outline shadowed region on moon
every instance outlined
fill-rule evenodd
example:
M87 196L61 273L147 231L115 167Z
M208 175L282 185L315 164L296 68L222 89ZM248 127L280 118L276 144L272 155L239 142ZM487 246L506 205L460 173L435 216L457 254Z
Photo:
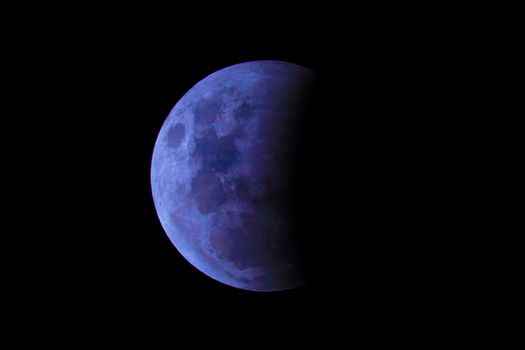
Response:
M310 70L294 64L277 61L253 61L225 68L205 78L188 91L175 106L161 128L154 148L151 171L152 192L157 212L162 225L173 244L190 263L208 276L233 287L257 291L273 291L294 288L305 282L297 246L292 235L290 192L290 164L293 157L297 130L306 96L313 83L314 73Z

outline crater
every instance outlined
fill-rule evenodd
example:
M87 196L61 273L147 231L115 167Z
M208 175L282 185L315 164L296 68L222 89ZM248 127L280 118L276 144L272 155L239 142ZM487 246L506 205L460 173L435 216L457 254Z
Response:
M216 211L226 200L226 195L221 181L216 174L200 171L192 180L190 197L195 201L200 212L206 214Z
M240 201L242 202L247 201L251 199L250 184L247 179L240 177L238 177L232 181L233 192L235 199Z
M168 130L167 137L167 143L168 147L173 148L178 148L183 140L185 136L185 127L182 123L177 123Z
M215 122L218 116L221 112L222 105L220 99L216 97L212 97L212 98L200 100L194 108L193 110L194 114L194 119L195 123L201 125Z
M228 170L236 160L238 156L238 151L235 145L233 135L218 138L215 132L208 132L205 136L194 139L196 146L193 154L201 159L202 163L202 167L204 171L213 172L222 172Z
M243 227L239 228L227 228L215 229L211 232L210 243L221 259L233 263L236 268L240 270L268 265L272 260L272 245L276 242L272 242L267 232L270 227L259 217L253 214L241 214L243 223Z
M253 116L255 107L247 102L245 100L235 111L235 117L240 120L248 119Z

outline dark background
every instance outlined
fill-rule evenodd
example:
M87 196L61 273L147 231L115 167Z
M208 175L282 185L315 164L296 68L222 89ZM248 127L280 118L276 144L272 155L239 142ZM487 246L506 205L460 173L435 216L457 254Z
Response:
M458 214L457 207L443 204L449 194L451 177L457 175L449 165L459 160L450 149L462 127L452 107L458 90L446 87L451 71L466 65L460 53L463 42L445 40L444 33L424 24L426 18L408 23L389 18L326 15L268 17L261 21L184 20L185 12L169 12L159 18L137 9L131 13L108 9L98 12L83 11L53 20L34 14L32 27L14 24L6 29L6 69L13 108L5 130L17 130L15 147L24 157L16 157L11 175L25 184L28 195L18 195L14 206L23 209L14 237L22 246L9 261L16 306L43 321L51 314L66 322L82 322L94 316L97 324L126 328L166 319L168 328L180 321L194 325L232 323L250 327L259 324L279 330L299 324L299 335L324 323L338 325L341 318L355 329L368 329L368 324L414 324L444 312L456 290L450 282L450 264L457 241L449 219ZM289 61L312 69L319 73L319 80L302 133L304 142L298 165L296 194L303 235L300 243L307 252L310 280L303 288L276 293L253 293L219 284L193 268L171 244L157 219L150 191L150 162L156 135L172 107L193 84L221 68L241 62L264 59ZM462 86L461 76L455 76L454 86Z

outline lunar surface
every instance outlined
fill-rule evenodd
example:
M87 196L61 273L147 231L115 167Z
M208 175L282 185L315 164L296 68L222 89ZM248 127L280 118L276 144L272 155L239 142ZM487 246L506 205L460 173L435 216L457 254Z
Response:
M292 207L290 189L292 182L290 165L294 156L299 122L307 93L313 81L314 71L294 64L277 61L254 61L228 67L210 75L198 83L185 94L175 106L163 124L155 144L151 168L152 194L159 219L171 242L190 263L206 275L229 286L255 291L275 291L296 288L305 282L292 227Z

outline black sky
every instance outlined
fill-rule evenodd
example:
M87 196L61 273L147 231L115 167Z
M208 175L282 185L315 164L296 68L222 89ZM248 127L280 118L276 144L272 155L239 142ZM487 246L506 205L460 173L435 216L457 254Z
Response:
M327 14L307 15L292 11L294 20L266 17L263 21L182 20L187 14L178 10L157 17L137 9L75 10L74 15L44 18L36 12L26 15L31 26L14 23L5 30L5 67L14 104L6 130L16 130L19 153L11 174L23 182L31 198L18 196L13 206L25 209L13 238L22 246L10 263L16 297L23 296L29 309L43 319L53 313L71 321L94 315L100 323L134 323L136 318L154 320L157 316L196 321L263 323L267 317L275 327L297 324L308 330L335 314L361 325L378 318L391 322L408 313L417 319L445 305L450 291L442 283L444 262L437 251L453 242L441 219L451 213L439 203L446 194L450 173L442 165L449 149L439 142L443 130L454 130L454 119L442 103L454 97L442 85L451 67L463 64L443 48L443 39L431 27L424 30L421 23L404 24L392 19ZM156 216L150 191L149 172L154 142L161 125L175 103L194 84L216 70L237 63L261 59L281 60L300 64L319 72L320 81L304 133L306 141L297 188L304 216L304 246L308 248L311 282L302 288L280 293L252 293L223 286L200 273L182 258L166 237Z

